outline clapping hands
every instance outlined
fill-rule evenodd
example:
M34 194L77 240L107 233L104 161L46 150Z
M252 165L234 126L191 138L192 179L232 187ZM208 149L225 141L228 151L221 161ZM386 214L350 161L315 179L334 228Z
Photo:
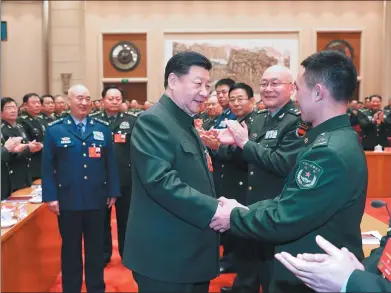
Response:
M221 197L218 199L219 203L217 209L213 217L209 226L212 229L221 233L222 233L230 229L230 217L231 213L234 208L243 208L248 210L248 207L245 206L237 202L236 200L232 199L228 199L224 197Z

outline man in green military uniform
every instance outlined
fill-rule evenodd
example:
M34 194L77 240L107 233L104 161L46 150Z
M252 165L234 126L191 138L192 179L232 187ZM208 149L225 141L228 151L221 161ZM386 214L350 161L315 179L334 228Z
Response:
M46 128L48 127L48 124L56 120L56 118L54 115L55 105L53 96L49 95L50 94L46 94L41 97L41 112L38 116L38 118L42 125Z
M210 91L210 71L213 64L203 55L193 52L183 52L175 55L168 61L165 70L165 93L153 107L139 116L132 133L131 145L132 167L132 203L130 207L125 243L123 264L132 271L140 292L191 292L208 293L210 280L219 274L219 234L208 227L213 216L219 214L222 209L216 198L213 180L213 169L209 153L203 144L194 126L193 114L198 113L200 104L206 100Z
M265 70L260 81L260 94L268 110L260 110L253 123L247 126L248 132L243 132L243 140L249 140L244 151L238 146L231 156L234 161L240 161L248 167L248 186L246 186L246 204L250 205L262 200L272 199L279 195L283 189L285 180L293 168L298 154L304 146L303 136L308 127L300 118L300 111L290 98L294 91L293 78L291 71L283 66L275 65ZM221 292L259 292L260 284L264 293L269 292L269 285L272 273L274 254L274 245L248 239L237 241L238 246L235 250L237 273L232 289L228 287L222 287Z
M249 210L228 207L233 200L221 199L226 215L214 217L210 227L221 232L229 229L235 235L276 244L276 252L285 251L293 255L306 252L311 253L321 252L315 241L315 235L321 235L329 239L339 247L346 247L361 261L363 256L360 226L365 204L368 175L365 156L357 134L351 127L346 110L347 101L354 91L357 83L357 72L352 60L338 51L323 51L312 55L304 60L296 82L297 98L301 108L303 121L311 123L313 128L307 132L304 139L305 147L298 156L296 164L288 178L281 194L274 199L261 201L249 206ZM313 292L278 262L274 262L274 270L270 288L270 292ZM246 151L247 141L238 140L241 133L247 130L229 120L227 125L237 145Z
M120 106L122 102L122 93L118 87L114 86L106 86L102 92L102 99L103 111L89 115L98 118L109 123L112 133L112 137L114 145L114 151L119 173L121 191L121 195L115 203L118 235L118 248L121 259L123 256L123 251L125 236L131 198L131 189L132 185L131 174L131 148L130 144L132 131L137 118L134 114L120 113ZM105 221L105 243L104 257L105 265L109 264L112 254L111 214L112 209L110 206L107 210Z
M40 121L38 117L41 111L41 103L40 99L38 95L34 93L27 93L23 98L23 102L26 106L26 113L18 118L17 122L22 125L26 133L28 141L33 142L33 141L37 142L40 147L39 151L35 152L32 156L30 165L32 176L32 180L34 180L42 178L41 174L42 154L42 150L45 131L45 127Z
M380 95L373 95L369 97L370 101L371 109L366 109L359 113L358 117L358 121L361 128L363 137L362 142L364 150L373 151L375 146L380 145L384 148L389 146L387 136L389 124L387 119L388 111L384 112L381 108L381 103L382 99Z

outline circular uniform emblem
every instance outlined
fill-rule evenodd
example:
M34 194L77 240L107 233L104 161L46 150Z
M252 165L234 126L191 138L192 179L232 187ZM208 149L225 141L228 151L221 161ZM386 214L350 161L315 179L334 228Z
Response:
M326 45L325 50L336 50L353 59L354 55L354 51L353 48L347 41L343 40L333 40Z
M121 41L113 46L110 52L109 58L111 63L113 67L120 71L125 72L131 71L137 67L140 61L141 57L139 49L132 43L127 41Z
M307 160L303 160L299 162L299 166L296 172L295 176L296 182L299 188L302 189L310 189L316 186L318 182L320 177L323 173L323 169L317 164L313 162Z

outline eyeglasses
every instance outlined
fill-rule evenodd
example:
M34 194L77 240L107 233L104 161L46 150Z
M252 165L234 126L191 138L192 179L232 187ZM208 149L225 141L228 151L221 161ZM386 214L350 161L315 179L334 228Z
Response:
M274 81L272 82L264 82L260 83L260 87L261 89L265 89L270 85L271 88L277 88L284 84L293 84L290 82L286 82Z
M227 100L231 103L233 103L237 100L239 103L243 103L242 102L250 99L245 98L229 98L229 100Z

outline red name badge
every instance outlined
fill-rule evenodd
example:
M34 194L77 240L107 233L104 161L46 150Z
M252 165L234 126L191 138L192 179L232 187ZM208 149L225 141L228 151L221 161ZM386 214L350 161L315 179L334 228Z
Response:
M213 172L213 167L211 158L208 152L209 151L205 151L207 162L209 171L212 172Z
M101 158L101 148L99 147L89 147L89 157L92 158Z
M115 134L114 135L114 142L117 143L126 143L126 134L121 134L117 133Z
M391 242L389 238L380 258L380 260L377 266L380 271L382 272L384 277L391 281Z

